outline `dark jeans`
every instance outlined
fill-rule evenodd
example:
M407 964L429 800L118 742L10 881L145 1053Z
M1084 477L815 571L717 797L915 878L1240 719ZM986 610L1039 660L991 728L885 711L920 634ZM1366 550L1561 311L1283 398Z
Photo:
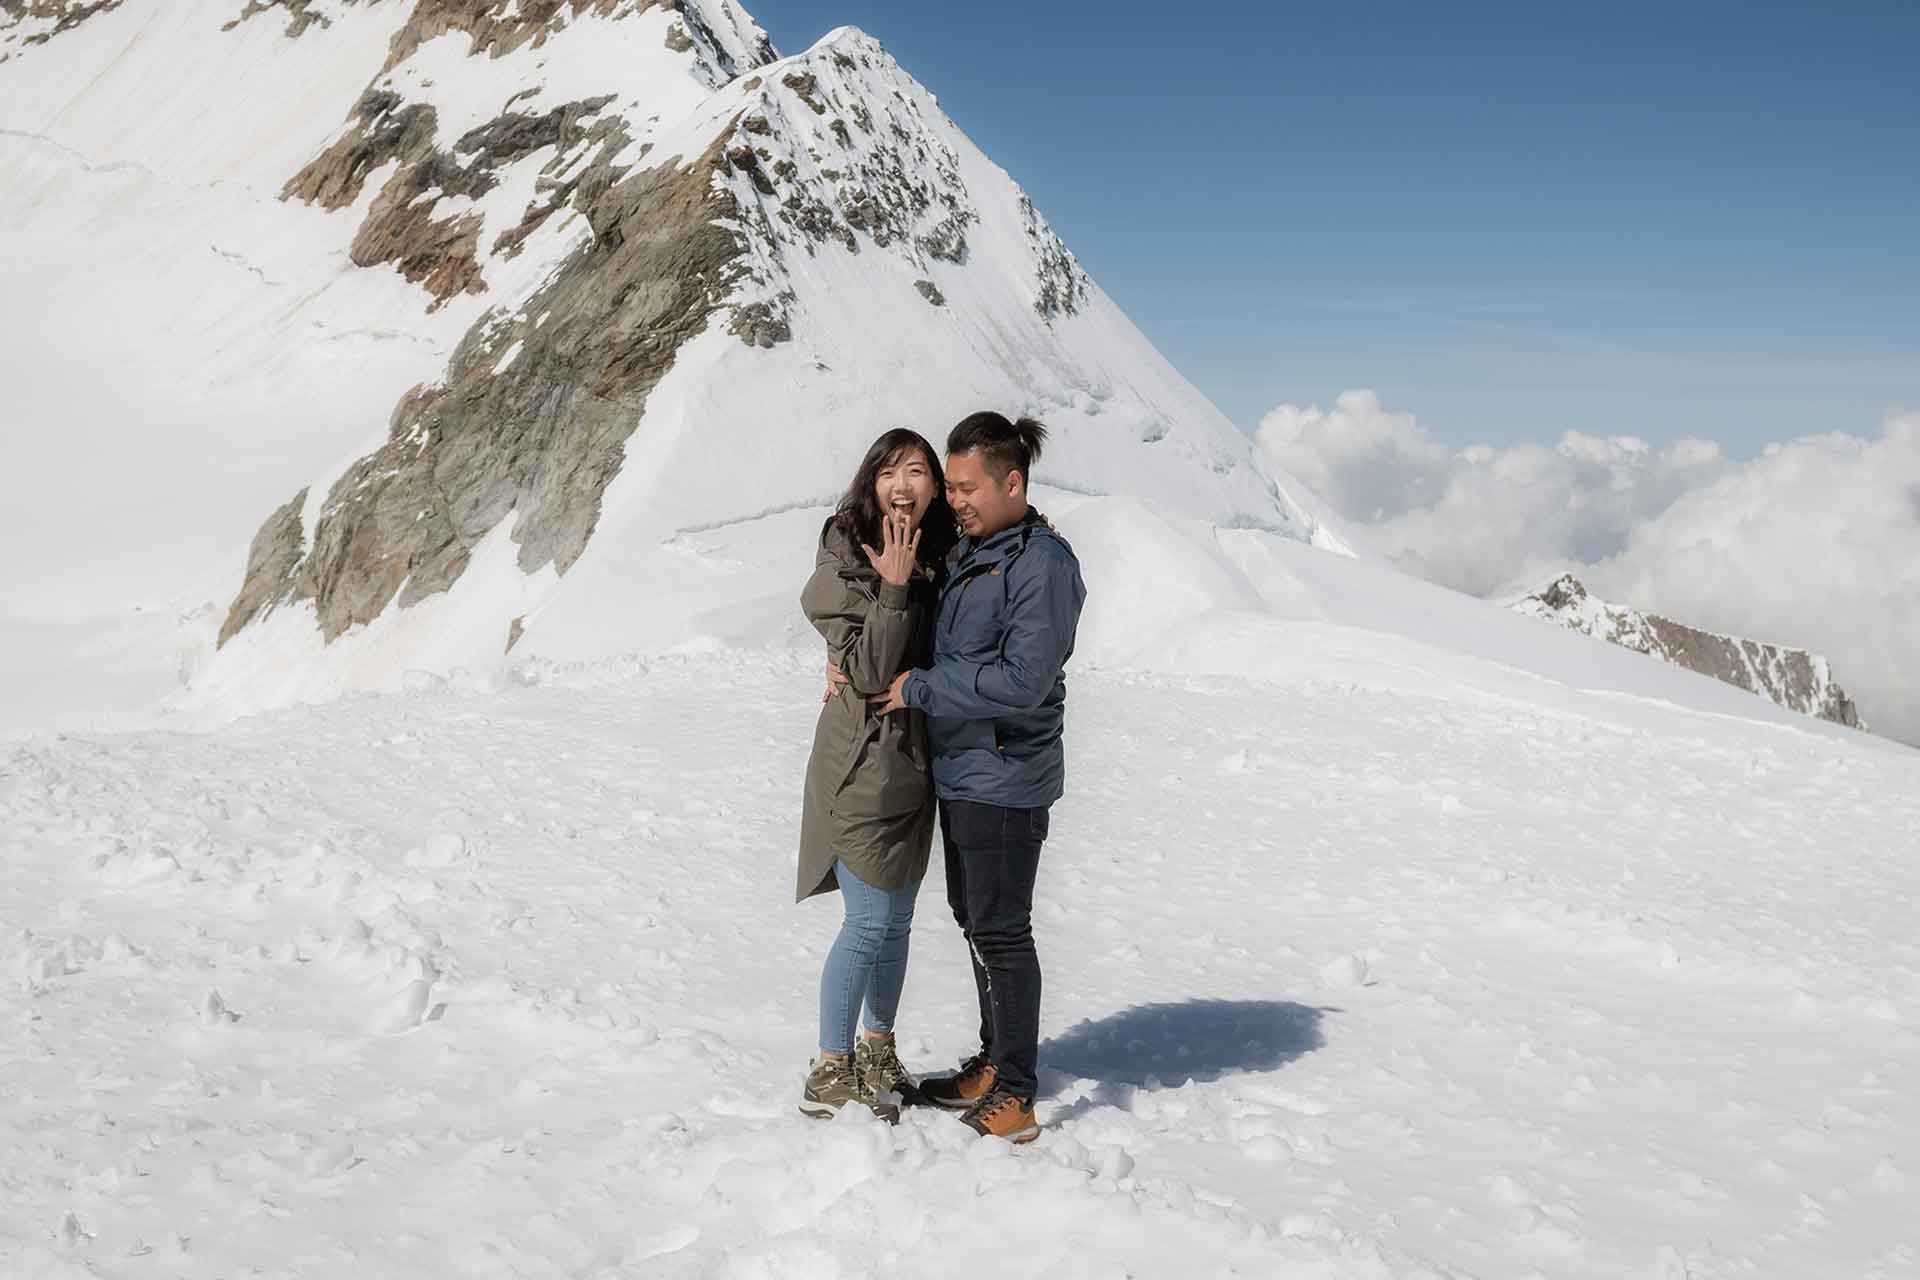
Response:
M969 943L980 1008L982 1049L996 1068L998 1082L1017 1095L1030 1099L1035 1095L1042 977L1031 925L1032 900L1040 852L1049 830L1049 811L1046 807L1026 809L942 799L939 806L945 856L949 905Z

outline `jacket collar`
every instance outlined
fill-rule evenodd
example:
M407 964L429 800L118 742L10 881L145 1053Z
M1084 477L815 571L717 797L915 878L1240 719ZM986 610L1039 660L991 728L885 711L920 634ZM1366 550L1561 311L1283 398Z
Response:
M1021 521L980 541L963 536L954 548L948 564L954 569L1004 562L1019 554L1035 535L1057 536L1050 521L1031 505Z

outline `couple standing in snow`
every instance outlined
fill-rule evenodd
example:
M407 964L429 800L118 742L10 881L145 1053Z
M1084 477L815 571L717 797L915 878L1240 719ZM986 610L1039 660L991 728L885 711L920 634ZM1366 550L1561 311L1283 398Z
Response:
M807 771L797 897L840 890L846 916L824 966L820 990L820 1051L802 1089L801 1111L828 1117L850 1102L897 1119L886 1094L956 1110L976 1132L1022 1142L1034 1139L1041 973L1031 927L1032 895L1051 805L1063 794L1064 664L1070 656L1085 590L1072 548L1028 502L1028 476L1047 435L1041 423L987 412L965 418L949 435L945 471L931 444L912 430L890 430L872 445L823 535L801 605L829 647L829 686ZM915 899L928 866L936 814L944 849L948 902L968 942L979 1004L981 1048L955 1074L915 1084L897 1054L892 1028L905 979Z

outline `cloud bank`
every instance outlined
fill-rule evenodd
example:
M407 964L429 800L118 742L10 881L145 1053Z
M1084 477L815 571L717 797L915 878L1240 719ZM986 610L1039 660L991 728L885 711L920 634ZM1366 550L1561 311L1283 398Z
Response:
M1282 404L1261 420L1257 439L1271 460L1319 493L1408 571L1462 591L1495 598L1531 589L1570 568L1601 596L1704 628L1809 648L1826 656L1874 729L1920 744L1920 681L1913 670L1920 647L1920 412L1892 413L1873 438L1833 432L1770 445L1760 457L1734 462L1712 440L1682 439L1657 447L1629 435L1604 438L1568 431L1557 444L1451 449L1432 438L1409 413L1388 410L1370 391L1349 391L1328 410Z

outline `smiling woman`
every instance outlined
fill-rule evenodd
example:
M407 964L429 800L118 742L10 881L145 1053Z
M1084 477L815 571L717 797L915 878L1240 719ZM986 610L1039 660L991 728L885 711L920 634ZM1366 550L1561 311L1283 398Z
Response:
M906 514L924 543L922 560L938 564L958 539L951 511L947 508L946 479L932 445L916 432L901 427L882 434L869 449L830 521L851 547L875 548L884 540L883 516Z
M926 721L922 713L884 714L866 698L891 684L897 673L932 660L934 610L946 553L956 540L939 461L931 444L910 429L885 432L868 450L835 514L822 531L815 569L802 594L802 607L854 692L824 699L808 761L796 893L800 900L838 889L846 914L827 957L820 984L819 1052L803 1085L799 1109L810 1116L828 1118L850 1103L897 1120L897 1098L913 1087L894 1047L893 1027L905 979L915 899L928 865L935 809ZM864 1006L866 1024L856 1052L855 1029Z

